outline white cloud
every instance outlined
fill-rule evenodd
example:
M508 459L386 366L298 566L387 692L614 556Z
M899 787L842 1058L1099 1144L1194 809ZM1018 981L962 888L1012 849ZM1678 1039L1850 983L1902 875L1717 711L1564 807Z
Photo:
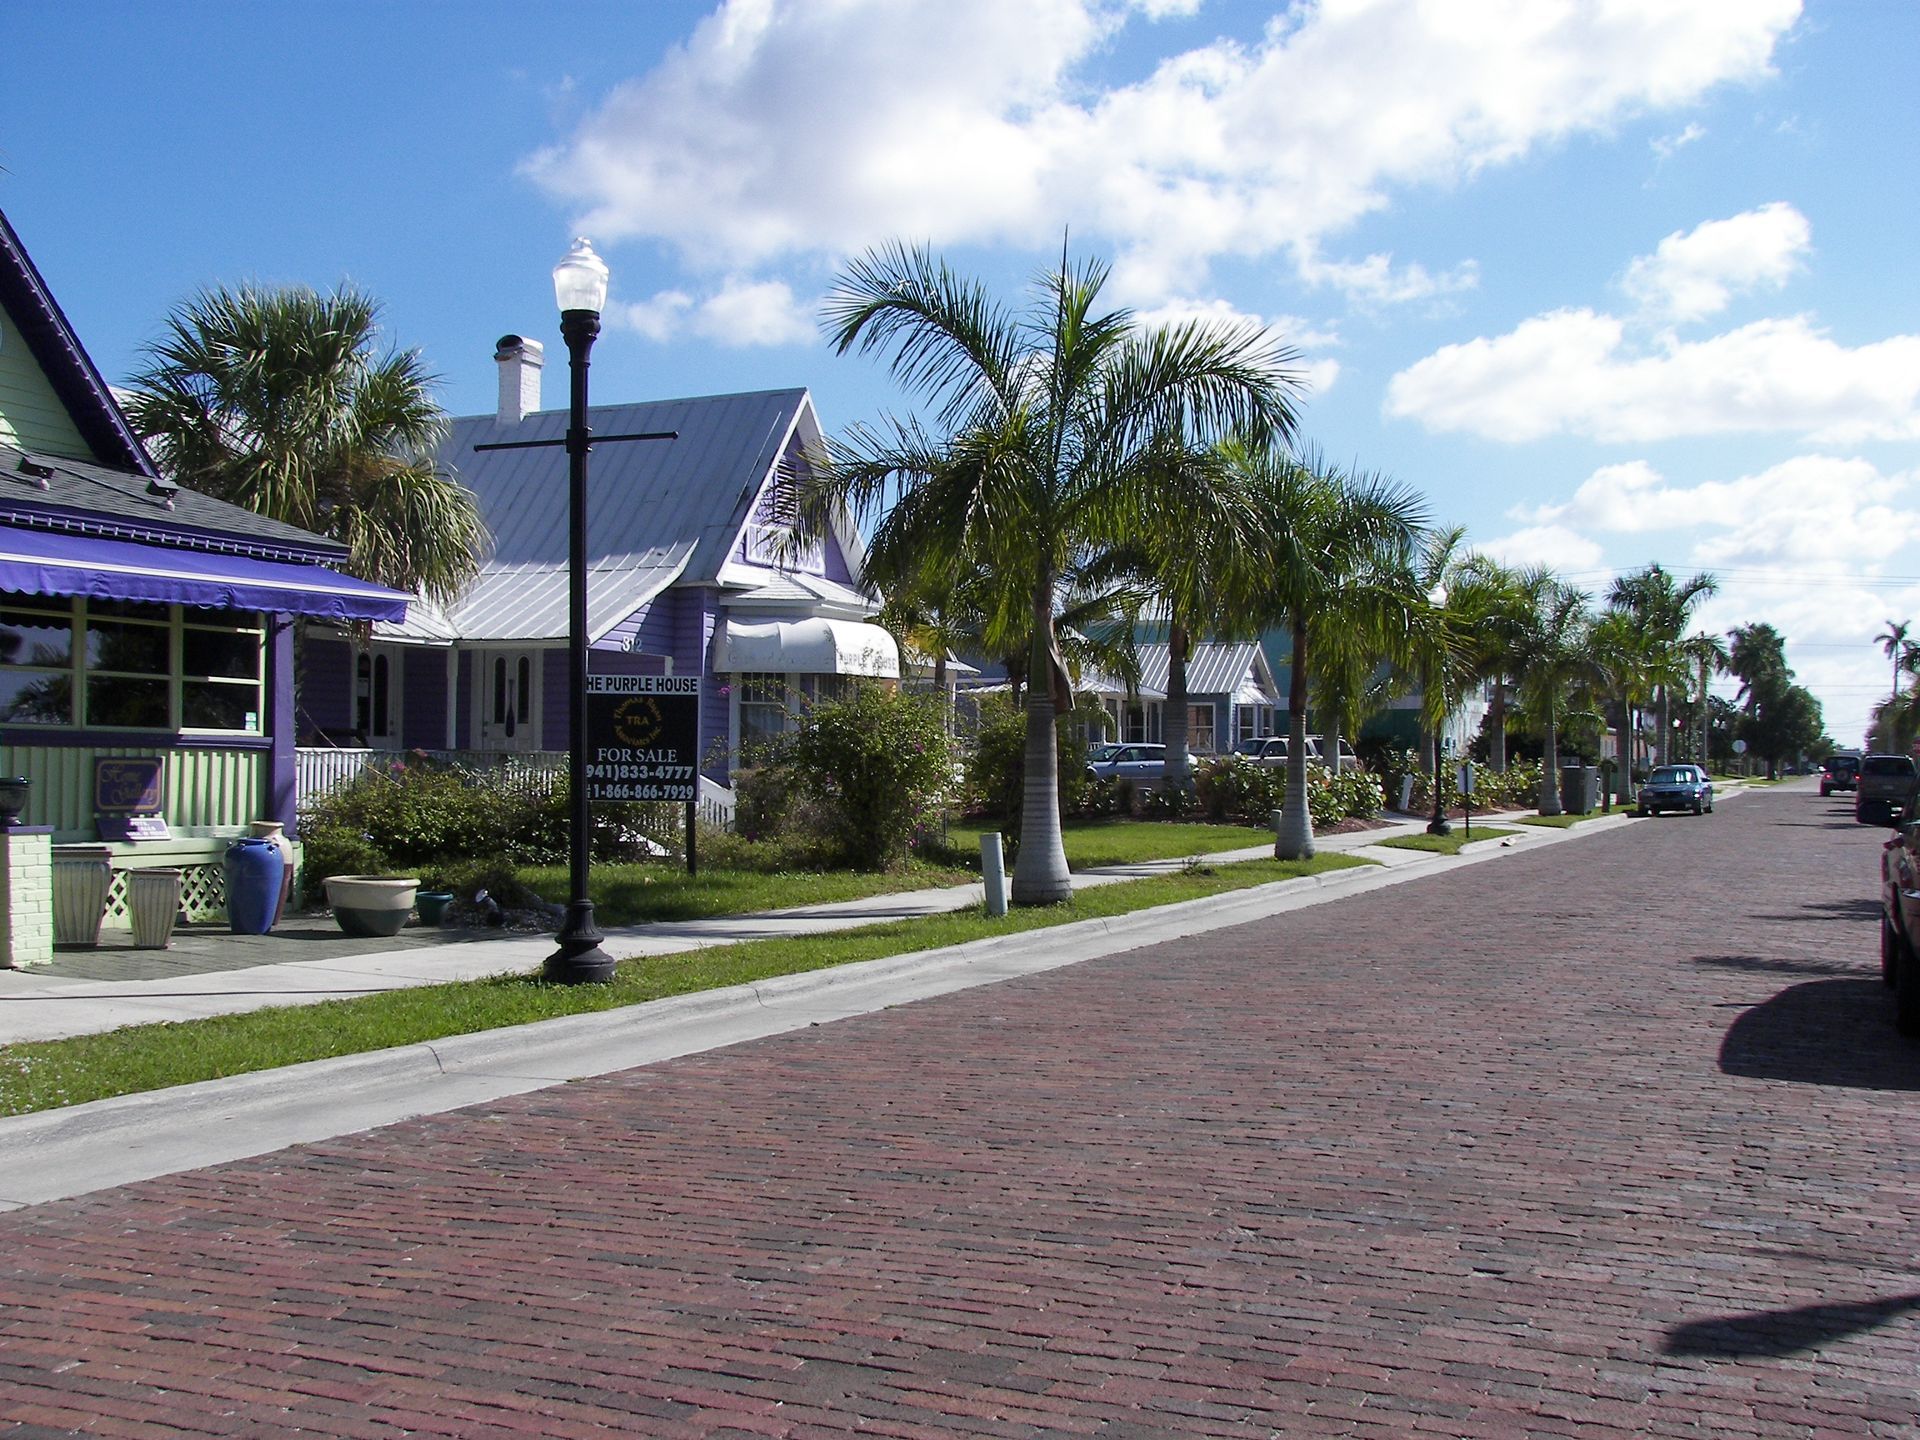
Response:
M1628 345L1622 320L1586 309L1569 309L1530 318L1505 335L1446 346L1392 377L1384 407L1389 416L1418 420L1430 430L1465 432L1512 443L1569 433L1609 442L1635 442L1740 432L1788 433L1827 443L1920 438L1920 336L1904 335L1850 349L1830 339L1803 317L1760 321L1703 341L1682 343L1669 334L1643 349Z
M1681 149L1705 137L1706 131L1698 123L1690 123L1677 133L1656 138L1650 142L1650 147L1661 161L1667 160Z
M1890 682L1885 661L1870 640L1887 618L1920 614L1920 586L1899 578L1920 540L1920 471L1886 472L1860 458L1820 454L1792 458L1748 475L1677 486L1644 460L1599 468L1564 501L1512 510L1523 528L1479 548L1511 562L1537 560L1565 572L1639 568L1654 553L1675 573L1711 572L1721 589L1696 612L1695 627L1723 633L1731 626L1765 619L1787 638L1789 664L1822 701L1829 732L1847 743L1858 743L1873 705Z
M1395 269L1390 255L1374 254L1359 262L1329 262L1307 253L1298 259L1299 278L1312 285L1328 284L1344 292L1354 303L1365 306L1406 303L1470 290L1478 285L1477 263L1468 260L1447 273L1433 274L1418 262Z
M1538 525L1523 528L1485 542L1475 542L1474 549L1503 564L1515 567L1546 566L1560 574L1598 569L1605 565L1605 551L1599 543L1562 525Z
M816 338L815 305L798 302L785 282L731 279L701 300L682 290L662 290L647 300L614 307L615 320L656 341L665 342L687 334L726 346L738 347L800 343Z
M1655 255L1634 259L1621 282L1625 291L1650 316L1678 321L1696 320L1724 309L1736 294L1764 287L1779 289L1799 269L1810 247L1810 227L1804 216L1788 203L1776 202L1728 219L1706 222L1689 232L1669 234L1660 244Z
M1774 45L1799 14L1799 0L1597 6L1573 0L1484 0L1468 8L1399 0L1334 0L1286 8L1250 43L1225 40L1172 57L1136 82L1100 91L1088 64L1131 18L1191 12L1188 0L846 0L729 0L647 74L622 86L565 142L530 158L527 171L581 215L580 229L605 241L654 236L676 247L691 267L734 269L796 256L835 258L896 234L935 242L1047 244L1065 220L1117 254L1116 276L1132 294L1162 296L1194 290L1215 257L1285 255L1390 298L1467 282L1468 271L1318 262L1323 241L1384 206L1395 187L1451 183L1576 133L1602 131L1635 114L1692 103L1715 85L1765 76Z
M1511 518L1537 526L1562 526L1613 534L1689 531L1698 534L1688 560L1698 566L1813 566L1844 571L1889 560L1920 539L1920 511L1911 503L1916 481L1912 474L1886 474L1864 459L1818 454L1794 457L1752 474L1676 487L1651 465L1641 460L1598 468L1564 503L1514 508Z

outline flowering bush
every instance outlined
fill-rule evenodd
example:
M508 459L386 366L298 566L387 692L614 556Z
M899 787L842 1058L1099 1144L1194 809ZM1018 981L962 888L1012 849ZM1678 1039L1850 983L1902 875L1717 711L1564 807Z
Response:
M1254 764L1244 756L1232 753L1209 758L1198 765L1195 776L1196 793L1206 818L1216 823L1240 819L1264 825L1271 810L1281 808L1285 769L1262 767Z
M1214 757L1201 765L1196 776L1196 790L1207 818L1214 821L1237 820L1259 825L1267 824L1273 811L1284 807L1287 769L1255 765L1244 757L1232 754ZM1307 779L1308 811L1315 826L1324 828L1349 817L1367 818L1379 813L1382 807L1379 780L1364 770L1350 768L1337 775L1323 765L1311 764Z

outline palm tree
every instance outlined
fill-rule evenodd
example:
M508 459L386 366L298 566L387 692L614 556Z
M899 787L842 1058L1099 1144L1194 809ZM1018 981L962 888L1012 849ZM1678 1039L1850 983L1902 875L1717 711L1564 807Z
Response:
M868 253L837 278L825 302L825 322L838 353L890 351L892 375L932 404L933 434L918 417L850 430L803 493L804 520L821 528L834 504L875 520L867 569L878 585L924 568L982 569L997 582L986 603L989 644L1021 636L1028 643L1027 729L1020 846L1010 886L1016 904L1057 904L1072 893L1059 827L1055 717L1073 706L1056 632L1064 579L1090 554L1127 544L1155 528L1184 529L1197 540L1231 513L1231 490L1181 464L1181 457L1237 429L1285 437L1295 426L1289 353L1256 328L1196 323L1142 329L1128 310L1097 310L1109 268L1093 260L1040 276L1028 307L1014 314L922 249L893 245ZM1189 492L1168 486L1173 473L1201 481Z
M1717 579L1708 573L1698 573L1685 582L1677 582L1661 565L1653 564L1638 572L1617 577L1609 591L1607 603L1627 609L1640 624L1648 647L1647 662L1664 676L1675 668L1675 651L1696 605L1719 590ZM1659 735L1657 763L1667 763L1670 725L1668 680L1660 679L1653 683L1659 711Z
M1652 690L1659 646L1632 611L1621 605L1610 606L1589 628L1590 661L1602 691L1618 703L1621 720L1618 730L1616 798L1623 807L1633 802L1633 754L1636 714L1640 701Z
M1450 602L1463 617L1474 676L1491 684L1492 690L1488 715L1489 769L1498 774L1507 769L1506 728L1508 686L1518 674L1521 651L1542 590L1550 575L1544 568L1511 568L1478 553L1460 563Z
M305 288L267 289L209 290L174 310L146 368L134 377L129 416L179 482L271 518L325 534L348 546L347 569L362 578L448 602L474 577L491 543L474 496L436 466L433 454L445 433L446 419L430 395L434 382L415 351L379 353L379 305L350 287L325 296Z
M1479 668L1473 632L1474 616L1457 603L1456 592L1466 590L1467 567L1472 557L1464 553L1466 529L1462 526L1429 529L1422 537L1417 559L1402 581L1417 599L1411 609L1399 659L1419 678L1421 723L1431 739L1436 813L1429 830L1444 833L1448 827L1439 807L1443 786L1441 763L1445 725Z
M1235 441L1222 452L1246 483L1261 530L1260 568L1265 578L1263 626L1285 624L1291 636L1289 675L1289 765L1275 856L1287 860L1314 855L1312 824L1307 800L1306 729L1308 682L1321 639L1339 628L1367 638L1383 656L1407 630L1413 601L1404 583L1406 560L1424 518L1422 503L1409 491L1378 476L1358 475L1330 467L1317 454L1298 459L1273 448Z
M1543 770L1538 809L1543 816L1563 813L1559 782L1559 723L1563 703L1571 687L1582 677L1587 655L1588 597L1581 591L1549 577L1539 590L1518 651L1519 687L1523 704L1540 719L1544 729Z
M1264 582L1257 560L1258 537L1253 510L1236 492L1237 479L1216 449L1174 454L1161 482L1169 498L1168 511L1177 515L1188 497L1201 496L1219 508L1195 526L1161 523L1140 529L1130 542L1109 551L1106 557L1116 587L1131 588L1166 638L1169 664L1164 709L1165 774L1169 785L1191 787L1187 666L1194 643L1206 636L1222 639L1252 633Z
M1698 676L1697 698L1701 707L1700 762L1703 768L1708 767L1710 759L1710 713L1707 701L1711 674L1727 672L1730 656L1722 636L1709 632L1698 632L1681 643L1681 650L1685 658L1697 668Z
M1891 703L1894 707L1898 706L1901 691L1900 676L1908 646L1908 635L1912 621L1900 622L1888 620L1884 631L1874 638L1892 663L1892 686Z
M1743 706L1743 727L1750 732L1757 732L1762 706L1770 708L1783 697L1791 685L1793 675L1784 658L1784 639L1772 625L1764 621L1734 627L1729 633L1729 670L1741 680L1736 697Z

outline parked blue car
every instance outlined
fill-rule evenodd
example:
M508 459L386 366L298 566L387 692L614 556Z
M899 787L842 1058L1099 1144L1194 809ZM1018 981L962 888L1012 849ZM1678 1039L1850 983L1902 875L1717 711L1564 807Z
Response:
M1713 806L1713 786L1704 770L1696 765L1682 764L1656 767L1638 792L1639 813L1644 815L1657 814L1665 810L1690 811L1694 814L1711 813Z

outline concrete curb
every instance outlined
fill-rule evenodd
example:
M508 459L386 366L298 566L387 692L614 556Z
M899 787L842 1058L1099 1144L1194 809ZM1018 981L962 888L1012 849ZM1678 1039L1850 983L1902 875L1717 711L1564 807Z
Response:
M1178 904L783 977L587 1015L560 1018L3 1119L0 1128L0 1211L242 1158L841 1019L1260 919L1496 859L1511 849L1556 844L1627 822L1624 813L1567 829L1518 826L1519 834L1472 843L1455 857L1390 850L1402 863L1334 871Z

